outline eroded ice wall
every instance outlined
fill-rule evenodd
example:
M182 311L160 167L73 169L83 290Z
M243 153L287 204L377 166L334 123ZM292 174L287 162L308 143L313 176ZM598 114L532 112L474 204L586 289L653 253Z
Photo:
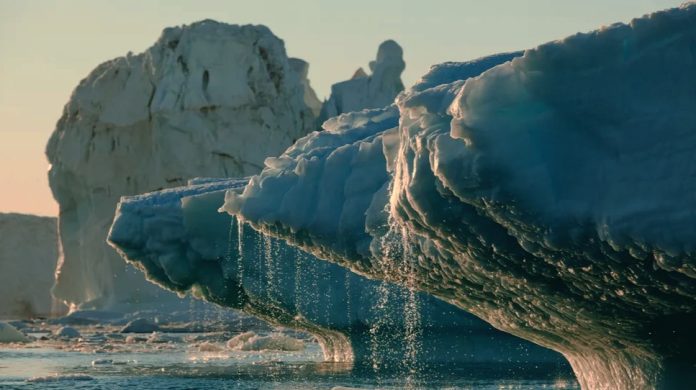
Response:
M118 199L122 196L185 184L189 178L202 175L231 177L248 175L260 171L265 157L278 154L314 127L315 116L305 102L306 76L296 74L287 57L283 43L264 26L235 26L207 20L186 26L165 29L156 43L141 54L129 54L101 64L77 85L46 148L51 167L49 174L51 189L60 206L59 231L62 251L54 291L55 296L71 305L90 303L102 307L116 301L136 302L151 299L159 290L145 283L141 274L127 269L124 262L105 241Z
M54 272L58 258L58 246L57 223L56 218L12 213L0 213L0 318L32 318L38 316L49 316L55 314L63 314L61 307L53 305L54 301L50 292L54 278Z
M394 133L383 132L383 156L373 152L375 134L364 136L360 126L336 130L334 145L292 149L270 163L242 192L228 192L226 209L263 231L367 275L417 287L476 314L498 328L562 352L571 363L584 389L688 388L695 387L696 269L694 202L696 133L696 5L687 5L540 46L477 77L409 92L399 97L400 125ZM404 241L400 257L389 254L390 235ZM317 134L299 141L297 145L311 145ZM394 173L382 186L375 185L387 172ZM300 203L299 212L289 207Z

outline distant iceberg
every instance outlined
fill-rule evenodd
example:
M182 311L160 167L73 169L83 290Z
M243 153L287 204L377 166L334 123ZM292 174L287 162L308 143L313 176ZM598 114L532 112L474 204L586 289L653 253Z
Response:
M352 112L367 109L378 109L392 104L396 96L405 89L401 79L401 74L405 68L405 63L403 59L403 49L394 40L387 40L380 44L376 59L369 64L371 73L369 75L360 67L350 79L332 85L330 97L323 103L319 117L320 124L326 120L344 113Z
M387 280L424 291L473 313L499 328L565 354L584 389L696 388L696 226L695 201L696 152L696 5L690 4L584 34L579 34L526 51L523 56L459 81L429 79L435 74L445 74L447 65L437 67L414 88L398 97L399 125L387 130L378 126L390 110L353 113L333 119L327 131L306 136L279 157L266 160L266 168L242 190L227 191L225 209L266 234L279 237L323 259L330 260L369 277Z
M58 260L58 245L57 222L56 218L14 213L0 213L0 319L8 319L27 318L64 314L65 308L53 299L50 292L53 283L56 264Z
M49 180L53 194L60 207L59 226L61 257L56 274L54 295L72 308L108 308L125 303L179 301L146 283L141 274L130 269L105 242L119 197L187 184L188 179L199 176L245 176L260 172L265 157L279 154L299 138L314 130L320 103L309 85L306 61L288 58L282 41L264 26L238 26L206 20L189 25L164 29L159 39L143 53L126 55L99 65L76 87L49 141L46 152L50 163Z

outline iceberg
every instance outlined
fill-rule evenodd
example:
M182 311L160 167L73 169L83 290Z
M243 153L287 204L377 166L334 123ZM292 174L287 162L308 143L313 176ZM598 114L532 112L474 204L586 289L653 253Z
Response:
M165 29L156 43L141 54L129 54L99 65L76 87L49 141L46 152L50 163L49 180L53 194L60 206L59 227L61 253L53 294L72 308L108 308L115 304L170 300L176 302L176 297L163 296L162 291L145 282L141 274L128 267L105 242L119 197L186 184L188 179L199 176L246 176L260 171L265 157L279 154L300 137L315 129L316 116L312 111L319 109L306 77L307 65L302 60L288 60L283 42L264 26L237 26L206 20L184 26Z
M327 120L340 114L368 109L377 109L393 104L395 98L404 88L401 78L401 74L405 68L405 63L403 59L403 50L394 40L387 40L380 44L376 59L368 64L372 74L368 75L361 67L356 71L351 79L332 85L330 98L323 103L319 117L320 124Z
M242 191L248 179L200 179L192 179L189 185L121 199L108 240L126 259L145 273L150 281L181 295L186 294L266 320L272 324L308 332L317 338L327 361L351 363L355 366L381 369L397 369L464 362L538 362L566 364L560 355L496 330L477 318L440 300L387 283L366 279L332 263L323 261L258 232L217 209L223 204L226 191ZM386 126L395 126L396 110L391 108L383 115ZM242 337L232 344L241 345L248 341Z
M279 157L267 160L262 174L252 177L245 189L227 191L224 209L256 229L368 277L390 281L430 294L477 315L497 328L562 353L571 364L583 389L696 388L696 239L694 190L696 129L696 4L686 5L545 44L526 51L524 55L459 81L431 80L427 74L419 85L397 97L398 125L392 129L376 128L385 111L354 113L334 119L335 127L303 138ZM444 65L431 74L447 74Z
M54 272L58 258L58 245L57 222L56 218L12 213L0 213L0 318L20 318L25 319L41 316L59 315L64 312L54 300L50 293L54 278Z

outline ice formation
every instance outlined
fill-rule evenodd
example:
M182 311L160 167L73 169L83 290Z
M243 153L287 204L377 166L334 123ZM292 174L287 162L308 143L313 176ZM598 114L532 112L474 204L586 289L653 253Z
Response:
M304 342L300 340L281 334L273 334L266 336L260 336L252 332L245 332L234 337L227 342L227 346L229 349L242 351L300 351L304 349Z
M30 340L25 335L10 324L0 321L0 344L4 343L27 342Z
M470 311L498 328L561 352L569 360L583 389L696 388L696 220L694 194L696 124L696 4L687 5L542 45L477 76L443 84L425 77L420 86L398 97L398 128L384 130L379 124L389 112L363 112L337 118L334 129L302 139L278 158L267 160L265 171L251 179L244 191L228 191L225 208L257 229L293 243L318 256L342 264L362 274L415 287Z
M313 95L306 79L306 63L288 60L283 42L263 26L234 26L207 20L186 26L165 29L157 42L142 54L130 54L101 64L77 86L47 146L47 153L51 166L49 177L53 193L60 206L59 227L62 252L53 295L72 305L105 307L116 302L136 303L149 300L160 291L145 283L141 274L129 268L105 242L118 199L123 195L136 194L186 183L187 179L201 175L234 177L256 173L262 168L264 157L278 154L315 127L317 103L307 106Z
M54 307L50 291L53 284L55 267L58 259L58 246L57 223L56 218L19 214L10 214L0 213L0 318L28 318L63 313L59 307Z
M368 76L362 68L358 69L351 79L332 85L330 98L323 104L319 118L320 122L343 113L375 108L381 108L392 104L395 98L404 88L401 78L401 74L405 67L402 48L393 40L387 40L380 45L378 49L377 58L369 64L372 73Z
M310 108L314 116L318 117L321 111L322 103L311 86L308 77L309 63L301 59L295 58L290 58L289 63L292 69L299 77L303 88L303 98L306 106Z
M517 362L521 361L562 362L560 355L498 331L476 318L439 300L388 284L367 279L336 265L315 258L259 233L250 227L237 224L236 219L218 210L224 201L225 191L232 189L240 190L247 184L247 179L195 179L190 185L122 199L109 236L110 242L130 261L147 274L149 280L180 294L190 293L211 302L243 311L278 325L309 332L319 339L326 360L393 369L412 364L462 362ZM396 126L396 109L386 109L385 126ZM409 353L415 354L411 360L403 358Z

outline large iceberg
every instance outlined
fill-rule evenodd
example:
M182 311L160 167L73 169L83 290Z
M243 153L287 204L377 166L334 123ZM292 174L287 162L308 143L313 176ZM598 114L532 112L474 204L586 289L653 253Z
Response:
M50 186L60 207L59 227L61 255L53 294L70 305L103 307L119 302L139 302L151 300L161 290L149 287L140 273L128 268L111 247L105 242L118 199L122 196L186 184L188 179L198 176L246 176L260 171L265 157L279 154L299 138L314 129L319 103L306 80L307 64L300 60L289 60L282 41L263 26L235 26L207 20L186 26L165 29L156 43L141 54L129 54L101 64L77 85L47 146L47 153L51 166L49 174Z
M224 201L225 191L241 191L247 183L247 179L195 179L187 186L121 199L109 237L110 243L127 259L145 272L149 280L179 294L190 294L225 307L237 309L275 324L309 332L321 342L326 360L384 369L413 369L456 362L516 363L521 362L564 362L560 355L496 330L477 318L440 300L387 283L366 279L334 264L320 260L238 223L236 219L218 210Z
M63 313L59 304L55 304L50 292L54 278L54 272L58 258L58 246L57 223L56 218L12 213L0 213L0 318L30 318L38 316L48 316Z
M368 131L385 113L356 113L363 121L301 139L283 155L266 161L266 168L243 189L227 192L225 209L253 227L369 277L388 280L424 291L473 313L498 328L560 352L569 360L583 389L692 388L696 387L696 223L694 192L696 136L696 4L687 5L542 45L478 76L438 85L426 76L420 85L398 97L399 125L392 130Z

